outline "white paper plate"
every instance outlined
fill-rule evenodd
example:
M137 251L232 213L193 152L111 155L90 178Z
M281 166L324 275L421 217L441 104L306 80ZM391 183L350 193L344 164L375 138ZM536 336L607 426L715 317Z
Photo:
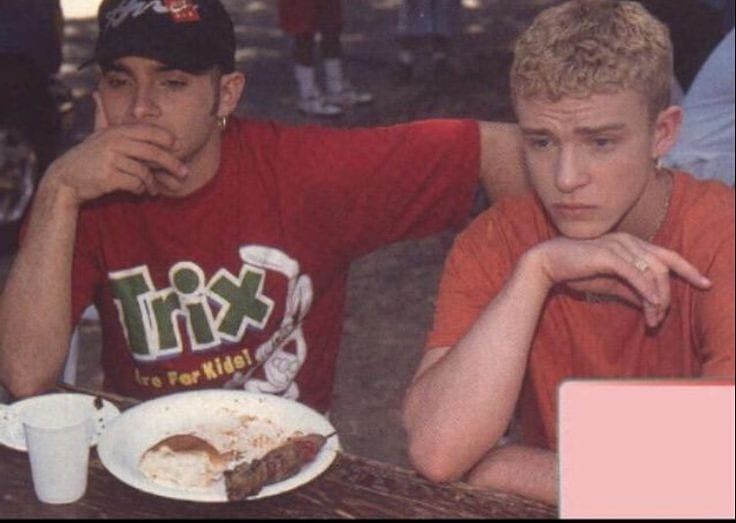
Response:
M147 401L127 410L111 423L98 442L98 456L106 468L121 481L142 491L169 498L206 502L228 502L223 477L208 487L195 488L164 484L147 478L138 468L139 461L146 450L164 438L174 434L195 434L209 441L221 452L233 450L240 451L241 457L238 462L247 461L260 457L298 431L304 433L331 434L336 430L325 417L303 404L269 394L260 394L237 390L212 389L177 393ZM283 481L266 486L256 495L247 499L263 498L291 490L313 479L326 470L335 458L340 443L336 435L329 438L314 460L304 466L299 473Z
M0 443L16 450L27 451L25 436L22 424L20 420L20 413L25 406L35 403L42 395L24 399L8 405L0 404ZM94 431L91 440L91 446L95 445L108 424L121 413L113 403L102 399L102 406L99 410L93 406L96 396L78 393L58 393L59 395L63 394L65 398L76 401L89 402L93 407L95 415Z

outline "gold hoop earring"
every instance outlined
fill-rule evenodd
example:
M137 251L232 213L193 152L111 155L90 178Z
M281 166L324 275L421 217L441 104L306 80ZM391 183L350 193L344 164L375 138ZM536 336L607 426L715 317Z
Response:
M228 120L228 116L218 116L217 119L217 125L221 130L225 130Z

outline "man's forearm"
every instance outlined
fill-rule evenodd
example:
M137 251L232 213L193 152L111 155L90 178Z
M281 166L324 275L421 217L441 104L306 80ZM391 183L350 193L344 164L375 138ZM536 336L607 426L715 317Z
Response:
M460 478L487 453L504 433L513 413L525 371L528 352L548 288L545 282L536 273L534 257L524 256L509 280L461 341L424 371L420 368L417 379L409 388L404 407L404 420L408 435L410 456L415 467L426 476L436 481L450 481Z
M66 354L70 331L70 290L71 270L77 215L76 206L64 191L51 180L43 178L34 202L26 234L9 273L0 301L0 380L14 396L34 395L54 384Z
M552 504L557 504L558 496L558 473L557 454L545 449L516 445L493 448L484 458L468 475L467 482L477 486L502 490L518 494Z

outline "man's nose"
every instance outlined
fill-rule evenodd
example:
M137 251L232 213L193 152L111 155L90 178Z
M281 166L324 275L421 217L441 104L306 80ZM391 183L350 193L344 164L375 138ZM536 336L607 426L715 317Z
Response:
M144 120L160 116L161 112L155 98L155 94L152 88L148 86L139 86L136 90L132 108L132 114L136 120Z
M589 178L583 165L573 147L562 148L559 158L555 178L555 183L559 191L566 193L573 192L588 183Z

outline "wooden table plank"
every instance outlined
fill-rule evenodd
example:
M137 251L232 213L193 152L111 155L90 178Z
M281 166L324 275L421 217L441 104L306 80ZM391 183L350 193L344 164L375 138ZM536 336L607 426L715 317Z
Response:
M0 517L111 518L160 518L164 517L237 518L516 518L554 518L558 516L556 507L511 494L473 487L464 483L436 484L428 481L411 470L340 451L327 471L307 484L289 492L263 499L229 503L200 503L164 498L140 491L121 482L106 470L93 450L91 455L87 493L80 501L66 505L51 505L38 502L33 491L27 454L0 446ZM137 404L136 400L103 393L104 397L118 404L121 410ZM76 387L61 387L66 390L91 393L98 392Z

